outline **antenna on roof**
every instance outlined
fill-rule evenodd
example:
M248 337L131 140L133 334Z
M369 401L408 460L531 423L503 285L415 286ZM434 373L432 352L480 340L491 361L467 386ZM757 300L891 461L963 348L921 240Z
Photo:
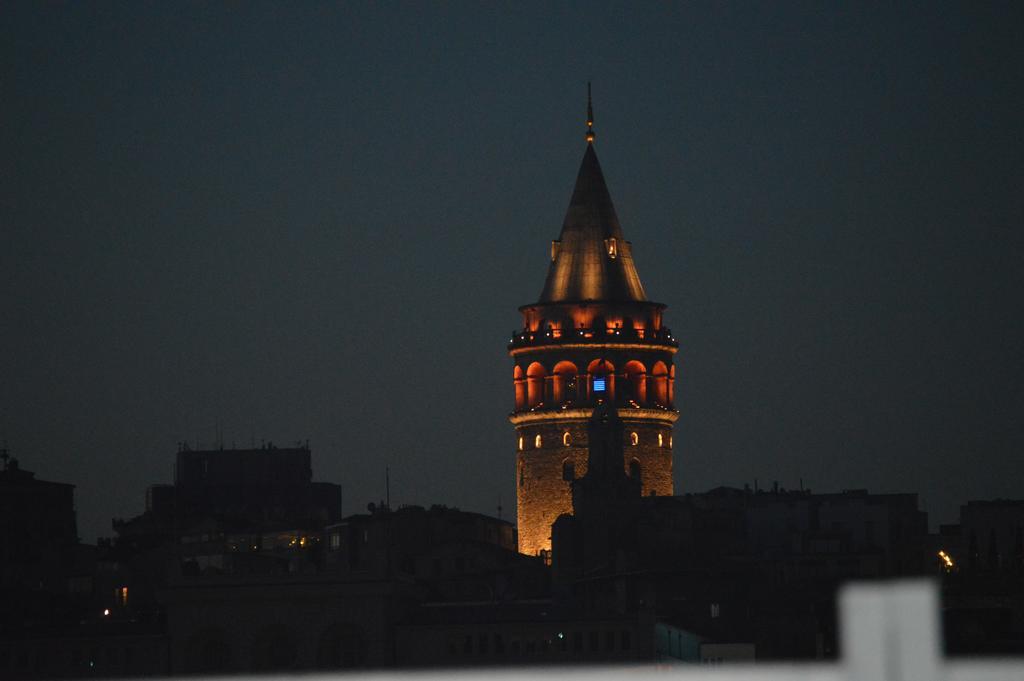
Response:
M591 84L588 80L587 87L587 114L586 125L587 123L586 140L589 143L593 143L596 136L596 134L593 129L594 120L591 93Z

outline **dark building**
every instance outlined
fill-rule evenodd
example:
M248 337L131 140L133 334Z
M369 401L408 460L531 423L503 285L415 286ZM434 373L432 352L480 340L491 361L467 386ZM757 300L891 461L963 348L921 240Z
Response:
M1024 500L973 500L960 507L960 524L943 526L933 539L928 556L934 571L942 576L943 592L943 616L947 649L954 654L982 653L1003 655L1024 653Z
M702 645L746 646L744 655L755 650L758 658L807 658L836 656L834 600L839 585L848 580L925 574L931 564L926 559L927 522L914 494L871 495L861 489L834 494L813 494L809 491L716 489L706 493L672 497L643 497L635 482L616 465L624 445L620 434L625 425L614 409L605 404L596 408L589 427L590 463L586 474L572 483L573 515L562 515L553 527L553 577L556 593L575 602L582 611L611 610L626 613L648 609L667 639L683 636L696 643L689 654L698 655Z
M433 603L494 603L533 599L548 593L547 571L540 559L523 556L515 550L515 529L506 521L437 505L429 509L413 506L393 510L377 505L369 513L352 516L324 528L315 543L322 557L304 571L267 574L215 573L176 576L160 596L166 609L171 651L172 672L228 672L369 667L392 667L398 664L419 665L447 650L446 643L422 646L423 636L399 636L400 629L416 621L421 608Z
M70 567L74 565L78 546L77 526L74 505L74 485L40 480L32 473L21 468L17 459L11 458L6 449L0 452L1 467L0 472L0 589L31 589L57 593L66 591Z
M174 485L154 485L147 491L146 512L135 520L171 533L186 533L194 523L214 517L227 525L256 527L281 526L292 528L315 528L337 520L341 512L341 489L337 484L312 482L311 454L308 445L281 449L270 444L258 449L191 450L184 444L177 454ZM121 534L131 532L131 521L115 526Z

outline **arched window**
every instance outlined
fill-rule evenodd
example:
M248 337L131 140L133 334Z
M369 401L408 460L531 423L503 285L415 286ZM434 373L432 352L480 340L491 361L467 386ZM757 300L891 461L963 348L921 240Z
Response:
M569 431L564 431L562 439L563 445L567 447L571 446L571 436Z
M592 361L588 366L588 370L590 393L589 397L592 401L603 400L614 400L615 390L615 366L606 360L598 359Z
M634 458L629 465L629 474L632 479L637 480L641 480L642 471L641 469L641 465L638 459Z
M562 405L566 403L574 402L578 399L577 388L577 377L578 369L574 363L567 361L562 361L555 365L553 371L552 400L555 405Z
M638 445L639 443L639 437L637 432L631 432L630 435L630 444L634 446Z
M663 435L660 431L658 434L658 446L663 448L664 444L664 437Z
M540 434L536 434L534 442L534 446L538 449L542 447L542 438Z
M524 449L524 440L523 436L519 436L518 441L518 447L519 451L523 451Z
M526 376L522 368L517 365L514 369L514 388L515 410L521 411L527 408L527 387Z
M625 379L623 387L624 392L620 397L625 401L632 401L636 407L645 404L647 399L646 382L646 368L640 361L632 360L625 364L624 369L624 377Z
M575 479L575 469L574 462L568 459L563 461L562 470L562 477L564 481L571 481Z
M539 363L535 362L530 364L527 370L527 406L533 408L542 404L544 396L544 388L545 368Z
M670 406L668 395L668 368L663 362L659 361L653 365L650 381L650 386L652 389L652 397L655 404L666 407Z

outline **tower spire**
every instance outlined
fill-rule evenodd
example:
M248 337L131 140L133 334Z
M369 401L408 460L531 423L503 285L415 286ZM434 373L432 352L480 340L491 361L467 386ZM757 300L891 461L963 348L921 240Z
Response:
M586 140L589 143L593 143L596 135L593 129L594 120L591 93L591 84L588 80L587 87L587 114L586 125L587 123Z

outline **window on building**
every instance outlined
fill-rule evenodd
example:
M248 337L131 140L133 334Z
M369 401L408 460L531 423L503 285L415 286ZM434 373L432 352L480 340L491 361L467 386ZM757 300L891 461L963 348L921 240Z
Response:
M542 438L540 434L536 434L534 441L535 448L539 449L540 448L542 447Z
M617 238L609 238L605 239L605 243L608 256L613 259L617 257L618 253L617 244Z
M630 435L630 441L631 445L635 446L638 445L639 441L639 437L637 432L631 432Z
M524 449L524 439L521 435L518 439L518 449L521 451L525 450Z
M339 550L341 543L341 538L340 533L335 532L330 534L330 539L329 546L330 550Z
M711 618L716 618L720 617L720 603L710 603L710 614Z
M664 444L664 438L663 434L659 432L658 435L658 446L663 448Z
M569 431L564 431L562 439L564 446L569 447L571 444L571 436Z

